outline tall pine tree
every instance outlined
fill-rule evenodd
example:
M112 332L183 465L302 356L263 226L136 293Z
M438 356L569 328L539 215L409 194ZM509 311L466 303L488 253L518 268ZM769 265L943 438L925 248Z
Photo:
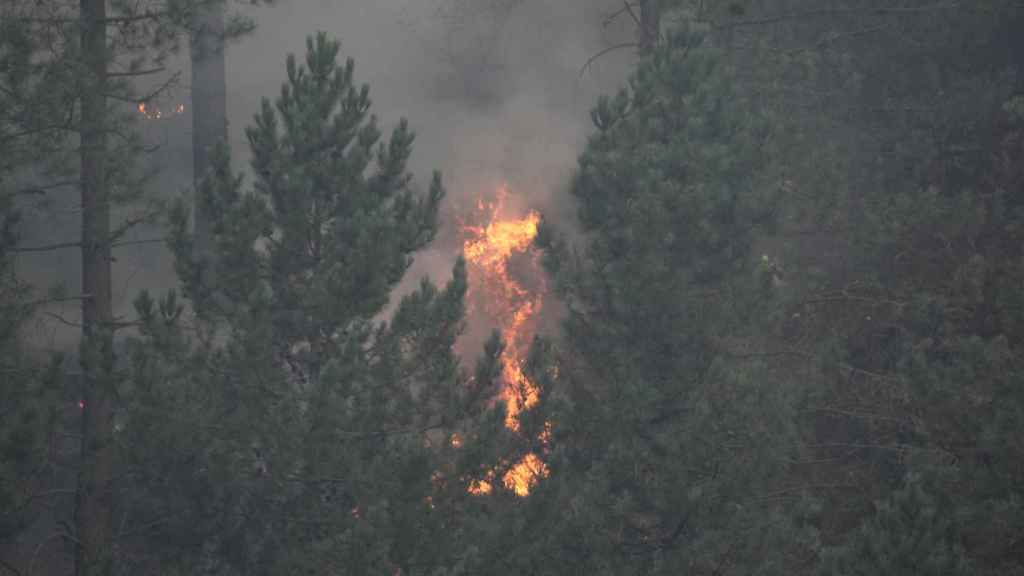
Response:
M519 546L499 557L510 573L565 574L785 573L795 561L778 542L795 537L775 495L785 489L786 460L796 450L791 421L791 389L748 351L758 344L753 327L765 324L770 300L763 283L763 265L751 250L754 240L773 220L775 189L761 177L773 133L752 99L734 89L733 71L711 37L695 27L675 27L639 65L627 91L600 101L592 113L597 130L581 156L571 191L579 205L579 222L588 242L579 252L548 229L540 240L549 250L548 263L569 310L562 334L545 354L558 370L544 369L540 360L534 372L548 390L547 414L552 426L550 477L530 499Z
M114 317L114 252L119 243L140 222L153 221L160 207L143 193L148 190L134 163L145 150L131 124L139 105L149 105L166 87L140 94L139 79L164 73L168 56L189 33L193 14L201 5L223 4L223 0L174 2L111 3L99 0L29 2L14 0L0 7L4 54L29 54L3 72L16 82L3 86L4 97L15 100L13 108L5 112L25 129L3 134L5 146L14 144L16 161L23 161L17 174L44 206L68 188L78 192L75 226L80 228L76 238L53 239L44 234L40 245L17 248L25 254L77 249L81 256L80 289L61 298L81 303L80 321L63 319L66 325L81 327L76 394L81 401L77 436L80 440L75 508L71 521L57 523L56 535L72 541L77 574L108 574L113 568L118 531L113 526L118 480L128 476L117 468L115 423L121 386L114 334L126 323ZM243 19L233 18L224 36L240 33L250 26ZM58 518L72 515L58 506Z
M276 574L326 570L357 574L420 573L457 565L465 547L458 511L469 505L468 483L483 469L491 439L502 429L500 414L486 409L500 349L493 349L471 381L461 370L452 348L461 329L466 281L465 263L456 262L451 281L441 290L426 281L397 305L389 321L381 322L391 294L410 264L413 254L432 240L444 191L437 173L425 193L417 193L405 168L415 138L403 119L383 142L376 117L371 115L368 87L355 84L353 62L338 63L339 43L320 33L308 40L305 60L287 59L287 80L274 104L267 100L247 131L255 179L249 191L233 173L223 148L203 194L211 220L211 256L217 263L217 274L208 274L207 261L195 258L184 204L174 212L172 247L198 330L193 338L180 325L181 306L171 294L157 302L143 294L137 305L146 329L133 354L136 409L129 411L128 433L141 439L130 456L141 464L161 450L160 467L146 468L135 502L139 513L154 519L170 518L157 539L139 545L164 550L161 562L189 572L203 567L225 573ZM457 451L450 438L455 430L464 439Z
M750 2L746 14L716 14L720 36L745 74L744 90L757 91L786 130L774 162L785 183L784 217L767 250L784 264L786 284L769 349L807 384L798 419L804 448L793 481L813 487L821 508L809 524L819 530L824 552L811 551L814 570L832 574L903 573L1013 573L1021 570L1019 434L1023 396L1019 392L1021 326L1019 298L1020 269L1021 119L1021 5L998 0L981 4L840 2L823 9L817 2Z

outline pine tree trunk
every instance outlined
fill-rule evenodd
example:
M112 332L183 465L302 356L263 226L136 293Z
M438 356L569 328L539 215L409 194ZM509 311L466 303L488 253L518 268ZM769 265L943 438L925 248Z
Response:
M222 3L214 2L199 7L193 24L194 28L191 45L191 70L193 173L196 192L194 218L195 258L206 258L211 254L210 219L203 208L199 184L211 168L212 153L217 145L227 141L225 58L221 40L224 32L224 7Z
M82 320L83 330L80 354L83 371L83 402L81 452L81 465L77 490L75 519L77 531L76 575L87 576L109 573L111 530L111 482L113 459L112 428L112 406L113 368L110 236L110 213L105 164L107 160L106 139L107 118L106 111L107 58L106 51L106 0L80 0L80 37L82 57L80 148L82 220L81 240L82 260Z
M660 12L658 4L658 0L644 0L640 7L640 50L641 54L648 54L654 47L660 33Z

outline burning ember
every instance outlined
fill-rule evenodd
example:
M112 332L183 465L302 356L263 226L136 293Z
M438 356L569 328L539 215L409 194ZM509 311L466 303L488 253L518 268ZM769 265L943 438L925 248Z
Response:
M168 111L164 111L159 107L152 103L140 102L137 107L138 112L143 115L146 119L155 120L182 114L185 110L184 104L178 104Z
M507 187L501 186L495 201L488 204L478 200L477 211L482 225L464 225L463 251L469 267L470 305L474 309L482 303L484 313L498 325L505 345L502 369L502 398L506 405L506 426L513 431L519 431L519 414L538 403L538 389L521 370L536 330L543 301L542 290L523 285L526 279L510 271L517 259L527 258L530 276L538 280L542 279L535 255L528 251L537 233L540 216L533 210L524 217L512 218L506 214ZM536 454L528 454L505 473L501 482L521 496L525 496L536 479L547 475L547 467ZM469 487L472 493L490 493L491 482L482 481Z

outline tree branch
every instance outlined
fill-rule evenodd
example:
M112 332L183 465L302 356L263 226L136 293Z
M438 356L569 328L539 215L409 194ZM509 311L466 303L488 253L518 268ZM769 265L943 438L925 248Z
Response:
M112 246L117 245L116 241L136 226L152 220L159 216L160 211L156 209L145 212L132 218L126 219L123 223L110 233L109 240Z
M23 253L44 252L72 248L77 248L81 246L81 242L75 241L73 242L64 242L45 245L25 247L17 247L10 250L13 253Z
M71 296L55 298L47 298L31 301L24 304L25 307L32 307L49 304L73 301L80 301L91 298L91 295L86 294L86 295Z
M112 93L105 94L105 96L111 99L133 104L145 103L160 95L178 82L181 76L180 71L173 74L161 84L144 96L138 98ZM133 73L108 73L108 76L113 76L117 74L124 76L131 76Z
M624 0L624 9L630 16L636 25L641 29L642 33L646 33L647 32L644 28L642 21L636 14L632 6L628 1ZM644 2L651 1L649 0L644 0Z
M50 317L67 326L75 328L82 328L82 324L68 320L58 314L51 312L44 312L45 315Z
M120 540L121 538L145 531L150 529L170 522L182 516L179 514L156 520L137 526L127 530L120 529L114 537L115 540Z
M797 19L859 14L883 16L891 16L908 15L943 10L950 10L967 9L957 0L949 2L940 2L926 6L910 7L864 8L832 8L783 13L766 17L713 24L714 28L720 30L740 28L779 23Z
M23 574L13 566L1 558L0 559L0 567L15 575L16 576L20 576Z
M39 543L32 554L29 564L28 574L31 576L34 572L34 567L42 548L55 538L66 537L71 538L71 535L65 532L58 531L54 531Z
M102 23L111 24L128 24L148 20L156 21L168 16L168 13L163 11L146 11L138 14L121 16L112 16L101 20Z
M443 424L432 424L420 427L388 429L368 432L342 432L345 438L354 440L376 438L394 435L414 434L422 434L430 431L444 428Z
M60 181L40 186L30 186L20 189L12 191L4 195L4 197L28 196L35 195L45 195L47 191L56 188L67 186L79 185L79 180L70 180L68 181Z
M639 42L626 42L609 47L602 50L589 58L580 70L580 76L582 77L593 62L602 56L615 50L631 47L639 47Z
M116 72L110 70L106 75L111 78L147 76L164 72L167 68L162 66L157 68L132 71Z
M624 6L613 12L605 17L602 23L602 27L606 27L623 14L630 14L635 22L639 23L632 9L632 5L626 0L622 1Z
M112 248L135 245L156 244L160 243L164 243L168 240L165 238L150 238L152 239L129 240L118 242L114 242L110 244Z

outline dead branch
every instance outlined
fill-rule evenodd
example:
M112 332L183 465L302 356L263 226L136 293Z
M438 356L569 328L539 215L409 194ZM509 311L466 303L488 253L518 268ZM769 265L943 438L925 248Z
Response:
M613 51L624 48L635 47L639 47L639 42L626 42L606 48L591 56L581 68L580 73L581 78L594 61L603 56Z
M962 6L959 0L939 2L925 6L909 7L859 8L828 8L785 13L759 18L716 23L714 27L720 30L766 25L807 18L817 18L833 16L855 15L894 16L910 15L945 10L970 10L971 6Z
M21 247L17 247L9 250L14 253L26 253L45 252L71 248L77 248L81 246L81 242L75 241L73 242L63 242L37 246Z

